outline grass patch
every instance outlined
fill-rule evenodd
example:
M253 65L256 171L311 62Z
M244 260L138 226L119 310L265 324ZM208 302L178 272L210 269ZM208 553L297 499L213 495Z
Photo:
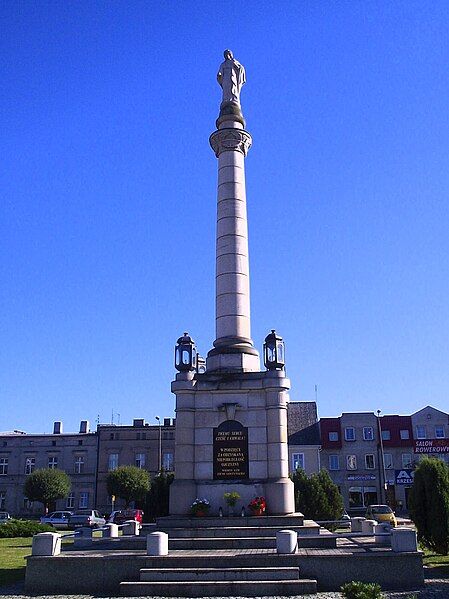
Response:
M26 562L24 558L31 553L31 548L32 538L4 538L0 540L0 586L15 582L24 579Z
M424 549L423 563L427 567L425 575L426 577L439 578L449 578L449 555L445 555L447 556L437 554L429 550Z

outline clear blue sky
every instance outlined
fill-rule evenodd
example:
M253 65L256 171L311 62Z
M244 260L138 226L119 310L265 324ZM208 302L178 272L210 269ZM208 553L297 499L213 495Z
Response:
M285 337L292 400L313 400L316 383L320 416L338 415L342 411L381 409L389 413L409 413L427 404L449 410L449 35L449 5L446 1L424 2L258 2L6 1L1 4L0 189L0 430L50 431L52 420L63 419L66 431L75 430L80 419L110 421L112 409L123 421L172 415L173 345L184 329L191 333L203 355L211 348L214 337L214 275L216 160L207 142L218 113L220 90L214 78L225 48L231 48L248 73L241 99L253 145L246 162L249 217L253 338L258 348L272 326Z

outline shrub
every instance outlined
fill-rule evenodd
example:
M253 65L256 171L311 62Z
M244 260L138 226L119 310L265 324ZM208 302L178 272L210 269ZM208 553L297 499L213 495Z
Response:
M25 482L24 489L25 496L31 501L37 501L43 503L46 511L47 513L49 505L58 499L62 499L66 497L70 491L71 483L69 476L63 470L44 468L42 469L37 469L28 476Z
M341 592L346 599L382 599L383 596L380 585L373 583L366 583L353 581L343 585L341 588Z
M173 481L174 477L173 473L167 473L162 469L152 480L150 490L146 496L144 506L144 521L153 521L156 517L169 515L169 500L170 486Z
M48 525L41 524L37 521L27 520L11 519L0 526L0 538L30 537L38 533L54 531L52 527Z
M340 518L343 508L343 502L337 487L330 478L329 474L324 470L317 474L312 474L309 478L303 469L297 469L291 476L294 484L295 494L295 509L301 512L308 518L316 520L335 520Z
M233 507L235 506L240 497L239 493L235 491L231 491L233 492L225 492L223 496L228 506Z
M423 458L415 470L414 481L409 495L410 515L417 528L418 541L425 547L442 555L449 555L449 467L439 459L431 458Z
M107 476L107 490L110 496L114 495L124 500L127 508L131 501L138 501L143 499L150 489L150 477L148 472L135 466L121 466L109 472Z

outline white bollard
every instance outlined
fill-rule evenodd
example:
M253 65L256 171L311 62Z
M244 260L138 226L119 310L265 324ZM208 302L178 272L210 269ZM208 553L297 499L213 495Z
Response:
M287 530L276 531L276 543L277 553L283 554L287 554L296 553L297 545L297 534L295 531Z
M156 556L164 555L168 555L168 534L163 532L154 532L147 535L147 555Z
M381 523L374 526L375 543L378 544L388 546L391 542L391 535L385 534L390 532L390 525L387 523Z
M367 519L362 522L362 533L366 533L368 535L373 535L374 533L374 528L377 524L378 523L374 520L369 520Z
M362 522L366 519L363 517L352 517L351 520L351 532L362 532Z
M32 556L55 556L61 554L61 535L57 533L49 532L45 532L43 533L39 533L33 536L32 543Z
M392 528L391 533L391 546L393 552L415 552L418 550L417 539L417 535L416 531L410 528Z
M139 523L135 520L130 520L125 522L124 522L122 530L123 530L123 535L139 536L140 532L140 527Z
M117 524L111 523L109 523L105 525L105 530L103 531L103 535L104 537L113 538L117 538L119 535L119 529Z

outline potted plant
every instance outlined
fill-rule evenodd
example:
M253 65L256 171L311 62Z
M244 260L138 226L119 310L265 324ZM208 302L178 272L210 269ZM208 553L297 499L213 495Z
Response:
M250 509L252 515L255 516L260 516L264 514L266 510L266 501L264 497L260 496L261 497L258 496L251 500L252 501L248 504L248 508Z
M190 507L190 514L196 517L204 517L208 514L210 507L210 503L206 498L198 499L197 497Z
M232 492L225 492L223 496L228 506L229 510L229 515L234 515L234 508L237 502L240 498L240 497L239 493L235 491L230 491Z

